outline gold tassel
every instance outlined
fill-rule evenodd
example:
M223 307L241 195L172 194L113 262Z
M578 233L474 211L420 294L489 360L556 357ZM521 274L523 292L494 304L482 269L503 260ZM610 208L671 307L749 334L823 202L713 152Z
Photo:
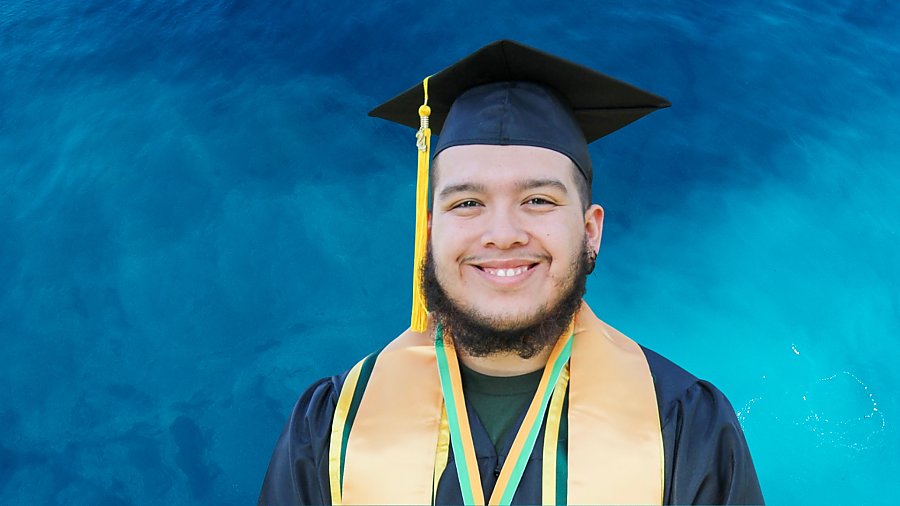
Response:
M420 128L416 134L416 143L418 150L418 162L416 200L416 218L413 287L413 295L411 321L411 329L416 332L425 332L427 325L427 312L424 295L422 291L422 269L425 257L427 242L428 194L428 181L430 165L430 146L431 130L429 126L429 117L432 111L428 105L428 76L423 80L424 96L424 104L419 108Z

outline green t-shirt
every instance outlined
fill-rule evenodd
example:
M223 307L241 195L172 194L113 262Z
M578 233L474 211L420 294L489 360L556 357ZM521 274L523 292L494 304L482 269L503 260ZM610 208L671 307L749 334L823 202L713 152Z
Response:
M480 420L487 431L494 446L499 455L511 431L515 429L516 423L533 399L543 373L543 369L522 375L507 377L500 377L485 375L472 370L460 364L460 369L464 395L476 412Z

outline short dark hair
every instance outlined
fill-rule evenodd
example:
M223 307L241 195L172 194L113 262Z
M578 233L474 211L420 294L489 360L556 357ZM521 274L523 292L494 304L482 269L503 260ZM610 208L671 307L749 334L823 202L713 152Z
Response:
M593 204L592 199L592 187L590 183L578 167L572 161L571 167L575 174L573 178L575 182L576 188L582 207L582 211L585 212Z
M576 190L580 200L582 211L585 212L592 204L592 189L591 185L587 180L583 173L579 170L575 163L570 161L571 170L574 172L573 177L576 186ZM431 171L429 179L428 198L428 208L430 212L433 208L434 190L437 181L438 165L436 156L431 162Z

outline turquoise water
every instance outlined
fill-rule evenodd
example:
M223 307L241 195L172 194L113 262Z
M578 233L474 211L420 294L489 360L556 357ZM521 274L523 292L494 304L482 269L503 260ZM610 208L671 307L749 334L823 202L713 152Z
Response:
M604 241L586 299L605 320L725 390L740 414L769 503L886 503L900 492L898 336L900 332L900 174L900 69L900 7L887 1L787 2L568 2L550 11L539 2L382 3L205 1L155 2L0 1L0 423L0 502L7 504L240 504L254 501L274 442L297 395L311 380L343 370L402 330L408 321L414 162L410 131L365 116L369 108L484 43L508 36L565 56L660 93L675 105L593 145L596 197L608 213Z

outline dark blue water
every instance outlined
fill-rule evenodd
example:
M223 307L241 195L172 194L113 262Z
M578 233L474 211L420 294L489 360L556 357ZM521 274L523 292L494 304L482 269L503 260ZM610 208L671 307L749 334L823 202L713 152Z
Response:
M276 437L297 394L317 377L341 371L406 327L408 320L415 159L410 131L365 116L370 108L488 41L511 37L600 69L668 97L674 105L593 146L596 199L606 207L607 221L599 267L589 283L588 300L605 320L723 388L740 414L768 500L774 503L885 503L900 493L899 374L893 365L900 354L900 174L900 7L888 1L780 2L565 2L550 10L540 2L290 2L286 1L98 2L3 0L0 4L0 500L4 504L236 504L253 502Z

